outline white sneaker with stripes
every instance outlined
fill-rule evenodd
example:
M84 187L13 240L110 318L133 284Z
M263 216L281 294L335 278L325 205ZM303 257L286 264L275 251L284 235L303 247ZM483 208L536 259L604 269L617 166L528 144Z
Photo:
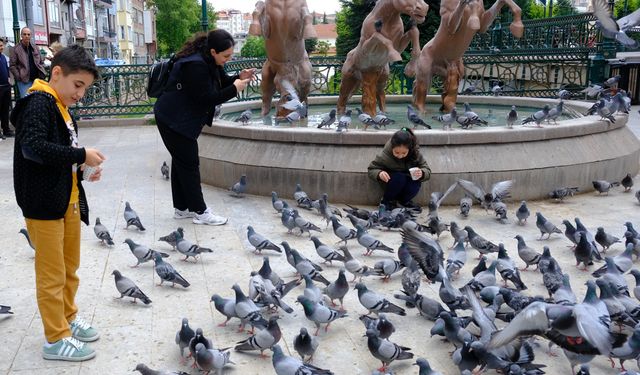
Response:
M56 360L77 362L84 361L94 358L96 354L95 351L86 344L72 337L66 337L51 344L47 343L43 346L43 358L49 360Z

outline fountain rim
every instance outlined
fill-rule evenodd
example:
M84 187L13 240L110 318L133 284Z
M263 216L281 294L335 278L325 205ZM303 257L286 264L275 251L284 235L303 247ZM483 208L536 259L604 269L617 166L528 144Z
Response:
M618 114L614 125L605 120L599 120L597 116L590 116L560 121L555 125L544 124L542 128L516 126L512 130L504 127L475 128L471 130L456 129L449 131L438 129L424 130L418 128L415 132L420 145L459 145L525 142L574 137L605 132L626 126L628 115ZM332 129L328 130L306 127L243 126L231 121L215 119L211 127L203 128L203 133L217 136L262 141L314 144L357 145L384 145L396 129L372 131L353 129L340 133ZM551 99L501 96L497 97L481 96L467 96L459 95L458 103L468 102L472 104L493 104L537 107L546 104L555 105L559 100ZM244 110L248 108L260 110L262 104L260 100L227 103L223 105L223 112L234 112ZM592 103L565 99L565 105L582 113L591 107ZM308 99L310 105L335 104L336 96L315 96ZM387 103L411 103L412 95L391 95L387 97ZM428 95L427 104L440 103L440 95ZM348 108L360 103L361 96L353 96ZM525 114L519 112L520 118Z

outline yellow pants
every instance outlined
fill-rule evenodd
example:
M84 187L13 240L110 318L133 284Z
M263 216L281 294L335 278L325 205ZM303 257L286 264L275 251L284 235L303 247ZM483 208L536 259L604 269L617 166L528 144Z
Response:
M79 279L76 273L80 263L80 241L81 237L80 218L78 203L70 204L63 218L56 220L40 220L25 218L28 232L36 249L35 254L35 268L37 301L47 341L51 343L72 335L68 323L74 320L78 309L75 303L75 297L79 283Z

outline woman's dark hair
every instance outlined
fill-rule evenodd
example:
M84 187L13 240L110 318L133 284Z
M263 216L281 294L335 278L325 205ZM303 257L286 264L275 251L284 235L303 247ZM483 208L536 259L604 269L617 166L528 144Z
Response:
M92 56L80 45L75 44L62 49L53 56L51 64L51 71L55 66L60 66L64 76L79 72L86 72L92 74L95 80L99 79L100 75L98 69Z
M226 50L234 46L235 42L231 34L224 30L220 29L208 31L208 34L204 32L198 32L182 46L180 50L176 55L177 58L185 57L193 54L200 51L205 56L211 56L208 52L210 49L214 49L218 53Z
M419 151L419 145L416 136L410 128L404 127L394 133L390 141L392 149L398 146L403 146L407 147L409 151L407 157L410 160L417 160Z

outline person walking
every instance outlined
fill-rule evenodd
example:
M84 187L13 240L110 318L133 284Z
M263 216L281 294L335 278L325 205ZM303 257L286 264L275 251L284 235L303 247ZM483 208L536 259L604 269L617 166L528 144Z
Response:
M227 31L218 29L203 33L198 33L190 40L185 43L176 55L177 59L171 71L165 89L154 105L155 119L162 139L172 158L171 165L171 185L175 219L191 218L194 224L221 225L227 223L227 218L215 214L205 203L202 192L199 166L198 139L204 125L212 125L215 107L233 98L244 89L255 76L255 69L244 69L239 75L229 76L224 71L223 65L232 58L235 41Z
M13 49L10 58L10 70L18 86L19 93L21 98L27 94L27 90L32 86L35 79L44 79L47 75L39 52L35 46L31 43L31 30L26 27L21 30L20 41Z
M11 87L12 87L10 74L8 60L3 53L5 46L5 41L0 38L0 126L2 130L0 134L0 139L13 136L14 132L10 130L9 119L9 114L11 102Z

